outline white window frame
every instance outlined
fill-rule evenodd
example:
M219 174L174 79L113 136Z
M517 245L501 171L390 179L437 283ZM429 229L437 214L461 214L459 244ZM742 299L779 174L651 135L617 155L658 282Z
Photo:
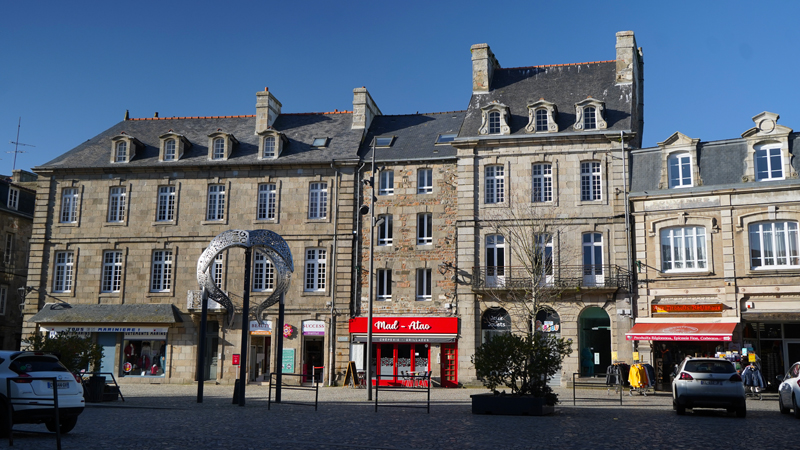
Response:
M602 192L602 167L600 161L583 161L580 166L581 194L581 201L600 201L603 199Z
M539 266L542 271L541 275L544 277L544 281L548 283L552 282L554 256L553 253L553 238L552 234L543 233L535 235L534 237L536 248L538 255L541 259Z
M534 111L535 129L536 132L544 132L548 131L549 123L548 112L546 108L538 108Z
M326 219L327 217L328 199L327 182L315 182L310 184L309 189L309 207L308 218L313 220Z
M64 188L62 191L61 204L60 223L76 223L78 218L78 208L79 192L78 188L73 187L69 188Z
M377 221L379 222L377 230L377 246L393 246L393 216L390 214L385 214L378 216ZM381 218L384 221L380 222Z
M670 189L677 188L693 187L692 164L692 159L690 153L686 152L681 152L679 153L674 153L669 155L668 160L668 173L669 187Z
M212 160L225 160L225 139L221 137L217 137L212 140L213 149L212 150Z
M750 224L748 228L749 238L750 264L752 270L789 269L800 268L800 236L798 232L798 221L792 221L780 220L776 221L757 222Z
M537 163L532 165L532 202L536 203L543 202L549 202L553 201L553 188L552 163Z
M224 258L223 253L219 253L215 258L212 263L212 269L211 273L215 284L218 288L222 289L223 285L224 269Z
M258 185L257 210L257 220L276 220L277 214L277 183L263 183Z
M165 141L164 148L164 154L163 161L175 161L177 154L177 147L175 138L170 138Z
M779 144L770 144L766 145L756 146L753 156L754 160L755 177L757 181L772 181L785 179L783 163L783 152ZM765 170L760 170L763 164Z
M421 268L416 270L416 295L415 297L416 301L432 301L432 270L429 268Z
M173 261L173 252L170 250L158 250L153 252L152 257L152 264L151 277L150 292L162 292L166 293L171 292Z
M275 136L264 136L262 159L275 159L277 150L276 140Z
M121 141L116 143L115 150L115 157L114 162L127 162L127 147L128 146L126 141Z
M7 294L8 290L6 286L0 286L0 316L4 316L6 311L7 299Z
M485 237L485 267L486 285L489 287L501 287L505 282L505 270L507 262L505 236L498 234L490 234Z
M3 258L4 264L12 264L13 254L14 234L10 233L6 233L5 237L4 256Z
M262 252L256 250L252 252L253 254L253 273L252 290L256 292L265 292L274 290L274 267L270 259Z
M594 106L587 106L583 108L583 130L593 130L598 128L597 123L597 108Z
M123 252L118 250L112 250L103 252L103 268L101 284L101 292L106 293L117 293L121 291L122 268Z
M376 298L380 301L388 301L392 300L392 269L376 269Z
M504 203L504 189L505 185L504 178L504 171L505 167L502 165L489 165L485 167L485 204L497 204Z
M19 189L9 186L8 197L7 204L9 208L14 210L18 210L20 193Z
M319 248L306 249L306 256L304 288L304 292L324 292L326 288L327 266L327 250Z
M175 220L175 213L176 187L171 185L159 186L158 190L156 222L171 222Z
M127 188L124 186L116 186L109 189L109 204L108 209L107 222L112 223L120 223L125 221L126 204Z
M378 195L394 195L394 171L390 170L385 170L380 172L379 177L379 186Z
M417 215L417 245L432 245L433 238L432 233L433 228L432 223L432 213L421 213Z
M433 192L432 169L428 168L424 169L418 169L417 180L417 194L429 194Z
M70 251L59 251L54 254L53 291L55 293L68 293L72 291L74 271L74 252Z
M225 221L226 186L223 184L208 185L207 205L206 210L206 221Z
M501 113L497 110L488 112L488 134L492 135L501 133Z
M708 271L708 252L705 226L688 226L686 227L674 227L661 229L660 234L661 269L663 273L678 272L699 272Z

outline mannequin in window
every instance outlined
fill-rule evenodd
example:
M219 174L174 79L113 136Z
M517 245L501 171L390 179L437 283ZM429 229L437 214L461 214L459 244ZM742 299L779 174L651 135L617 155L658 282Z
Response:
M670 375L672 371L672 367L673 361L672 354L671 350L667 347L666 343L661 343L660 347L657 352L657 357L662 359L662 381L668 384L670 380Z
M581 365L584 376L594 376L594 357L592 351L589 347L584 347L581 352Z

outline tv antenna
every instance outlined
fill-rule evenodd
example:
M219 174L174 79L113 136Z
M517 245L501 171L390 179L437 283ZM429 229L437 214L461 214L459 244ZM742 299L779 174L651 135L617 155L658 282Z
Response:
M12 171L15 170L16 158L18 153L26 153L26 151L18 150L18 146L36 147L34 145L26 144L18 142L19 141L19 137L21 122L21 116L18 121L18 125L17 136L15 141L10 141L10 143L15 145L14 151L8 151L5 153L14 153L14 157Z

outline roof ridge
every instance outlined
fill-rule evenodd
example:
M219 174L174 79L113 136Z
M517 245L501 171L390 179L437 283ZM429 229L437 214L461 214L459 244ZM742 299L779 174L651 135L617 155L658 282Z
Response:
M555 64L518 67L501 68L496 70L526 69L539 68L553 67L572 66L590 64L596 64L605 63L616 62L616 60L607 60L603 61L596 61L575 63Z
M141 118L129 118L125 120L132 121L146 121L169 120L192 119L212 119L235 118L244 118L257 117L254 115L231 115L227 116L194 116L172 117L163 117Z
M322 115L343 114L351 114L354 112L345 110L341 111L335 110L331 112L316 112L294 113L282 113L279 115Z
M418 113L396 114L391 114L379 116L376 117L382 117L405 116L415 116L424 115L443 114L447 114L467 112L467 110L455 110L453 111L430 112L425 113L421 113L417 112Z

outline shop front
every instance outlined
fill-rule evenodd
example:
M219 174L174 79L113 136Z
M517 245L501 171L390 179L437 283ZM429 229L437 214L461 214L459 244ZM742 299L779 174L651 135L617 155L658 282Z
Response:
M442 387L454 387L458 385L457 367L458 363L458 319L453 317L374 317L372 328L372 348L369 360L372 373L379 377L382 385L397 384L405 373L416 375L423 375L429 372L439 373ZM367 334L368 327L366 318L356 318L349 321L349 330L351 337L351 360L355 361L357 369L361 370L365 365Z
M272 321L265 320L260 323L256 321L251 321L249 326L250 334L249 371L249 381L268 381L270 372L270 365L272 326Z
M742 346L757 355L763 377L767 384L767 390L777 390L776 376L785 374L794 363L800 361L800 324L796 321L786 321L794 315L785 313L783 321L761 321L768 317L752 317L743 323L742 334ZM778 317L772 317L773 320Z
M313 379L317 382L322 382L324 351L325 322L320 320L306 320L302 322L303 350L303 382L312 382Z

